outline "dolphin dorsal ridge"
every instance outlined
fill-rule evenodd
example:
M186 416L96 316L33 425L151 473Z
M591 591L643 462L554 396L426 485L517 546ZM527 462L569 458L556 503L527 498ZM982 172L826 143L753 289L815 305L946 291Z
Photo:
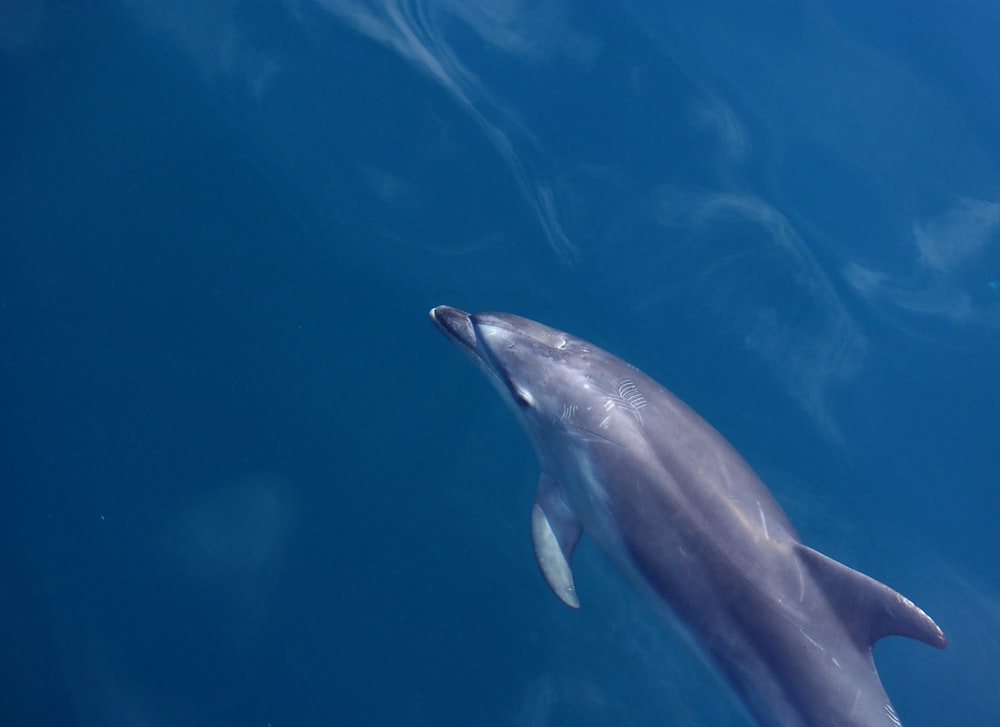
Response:
M582 526L560 492L558 484L553 478L543 473L540 477L531 516L531 529L533 546L536 560L546 582L559 599L572 608L578 608L580 604L576 592L571 569L569 564L574 550L582 534Z
M869 648L883 636L896 635L911 638L937 648L944 648L948 642L941 630L925 612L905 597L887 586L824 555L800 543L795 546L798 557L807 567L839 615L842 622L859 646Z

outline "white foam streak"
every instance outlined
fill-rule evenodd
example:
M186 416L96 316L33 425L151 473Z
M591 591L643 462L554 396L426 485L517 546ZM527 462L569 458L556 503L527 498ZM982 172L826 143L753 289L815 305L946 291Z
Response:
M462 21L493 47L518 56L528 62L559 52L586 64L596 53L596 43L566 29L563 19L551 17L565 31L541 35L538 24L524 24L520 4L508 2L479 3L443 2L430 4L392 0L370 4L326 0L321 4L364 35L391 49L441 86L463 110L469 113L508 166L524 198L534 213L551 247L564 263L575 263L581 255L563 229L551 186L530 159L540 156L539 146L532 136L517 120L514 112L503 107L485 88L474 72L458 57L445 37L443 27L446 21Z
M1000 226L1000 202L991 202L977 199L961 198L958 203L937 217L924 222L915 223L913 227L914 238L920 254L920 261L923 266L942 272L947 273L968 262L981 252L996 236Z
M990 329L1000 328L1000 291L995 280L990 280L989 259L995 252L1000 241L1000 202L961 197L954 205L934 217L913 223L914 262L910 272L894 274L872 270L854 262L848 262L841 271L845 281L867 302L890 312L894 309L917 315L940 319L953 324Z
M661 280L660 288L673 297L686 295L704 303L711 318L724 330L739 337L746 348L768 366L773 375L833 441L841 437L828 408L830 389L857 374L868 351L868 340L851 316L823 267L784 215L766 201L754 195L731 192L692 194L671 188L660 189L653 214L663 228L670 231L657 258L647 261L646 269ZM659 303L654 295L640 302L643 306ZM780 299L773 297L776 289L784 291Z

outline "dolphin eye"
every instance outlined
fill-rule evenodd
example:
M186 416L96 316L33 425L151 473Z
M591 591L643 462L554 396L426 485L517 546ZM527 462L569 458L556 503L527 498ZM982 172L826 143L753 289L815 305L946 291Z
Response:
M532 408L535 404L535 400L529 392L520 388L515 388L513 391L513 396L519 407L526 408Z

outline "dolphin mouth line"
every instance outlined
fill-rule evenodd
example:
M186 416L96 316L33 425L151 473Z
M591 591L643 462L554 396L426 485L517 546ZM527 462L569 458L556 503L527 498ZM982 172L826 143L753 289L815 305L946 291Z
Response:
M429 314L432 322L446 337L467 354L488 377L503 391L511 392L515 388L509 378L490 351L490 347L479 334L473 315L459 309L443 305L432 308Z
M445 336L458 345L464 350L478 359L482 358L478 351L478 338L476 334L471 315L461 310L447 306L438 306L430 310L429 315L433 323Z
M490 346L480 333L475 316L459 309L446 306L437 306L430 311L431 320L451 341L464 350L476 360L494 370L499 372L500 368L491 352Z

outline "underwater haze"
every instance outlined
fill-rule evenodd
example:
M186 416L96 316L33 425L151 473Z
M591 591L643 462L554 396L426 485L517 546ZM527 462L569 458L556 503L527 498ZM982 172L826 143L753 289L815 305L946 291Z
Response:
M682 637L655 617L586 537L573 560L581 610L567 609L547 588L533 559L528 519L539 469L528 441L485 380L428 322L430 307L512 312L576 334L630 361L687 401L732 442L767 483L807 544L895 588L929 613L950 638L944 652L898 637L878 642L874 657L887 692L906 726L1000 725L1000 74L1000 4L981 2L571 2L555 0L9 0L0 4L0 707L9 727L425 725L544 727L615 725L749 726L743 708Z

